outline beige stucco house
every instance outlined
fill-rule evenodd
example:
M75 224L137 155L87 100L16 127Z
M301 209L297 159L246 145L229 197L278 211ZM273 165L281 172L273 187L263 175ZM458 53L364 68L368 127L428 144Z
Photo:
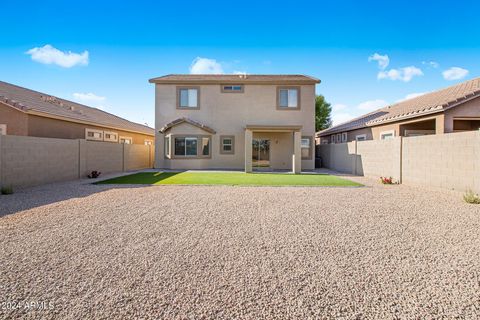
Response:
M70 139L82 139L115 143L151 145L154 143L154 130L148 126L132 122L99 109L63 99L54 96L0 81L0 135L10 135Z
M314 123L315 101L315 85L321 81L312 77L301 75L167 75L149 80L155 84L156 106L156 154L155 167L170 169L243 169L247 172L257 169L290 170L296 173L301 171L314 169L314 147L315 127Z
M480 78L477 78L429 93L379 109L349 121L317 133L316 144L343 143L352 141L388 139L397 136L414 136L478 130L480 126Z

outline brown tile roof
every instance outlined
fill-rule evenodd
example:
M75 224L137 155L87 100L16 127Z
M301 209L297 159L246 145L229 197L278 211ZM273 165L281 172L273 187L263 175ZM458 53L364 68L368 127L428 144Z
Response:
M221 83L238 83L265 84L274 83L283 84L281 83L289 84L293 83L302 84L311 84L320 83L319 79L310 76L302 75L271 75L249 74L244 75L210 74L171 74L155 78L149 80L149 82L154 83L176 84L177 83L210 83L214 84Z
M0 101L15 108L27 113L37 113L40 115L60 117L66 120L85 122L100 126L116 128L121 130L138 132L150 135L154 135L154 129L144 125L132 122L101 110L63 99L0 81Z
M167 124L160 129L159 132L163 133L167 131L169 129L173 127L182 123L188 123L194 126L204 130L210 133L215 134L216 132L215 130L207 126L190 119L183 117L184 118L179 118Z
M428 93L418 97L407 100L385 107L379 109L370 113L333 127L322 131L317 134L323 136L344 131L348 131L361 128L374 126L386 123L423 116L433 113L442 112L466 101L476 97L480 97L480 78L476 78L471 80L448 87L434 92Z

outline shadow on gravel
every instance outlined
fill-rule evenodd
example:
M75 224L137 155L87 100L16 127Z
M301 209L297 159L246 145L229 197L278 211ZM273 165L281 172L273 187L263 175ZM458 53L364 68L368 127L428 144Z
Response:
M144 188L149 186L147 185L123 185L96 185L89 183L70 182L68 183L58 183L17 190L14 194L8 195L0 195L0 218L22 211L50 204L76 198L83 198L94 194L112 189L131 188Z

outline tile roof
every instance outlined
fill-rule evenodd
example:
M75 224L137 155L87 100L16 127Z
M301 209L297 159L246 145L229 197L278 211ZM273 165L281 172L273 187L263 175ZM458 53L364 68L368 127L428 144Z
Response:
M64 118L67 120L85 122L100 126L112 127L122 130L144 133L150 135L154 135L154 129L144 125L132 122L104 111L77 103L21 87L1 81L0 82L0 101L24 112L29 113L36 113Z
M160 129L159 132L164 133L169 129L173 127L182 123L187 123L204 130L210 133L215 134L216 132L215 130L207 126L193 120L183 117L184 118L179 118L167 124Z
M310 76L302 75L275 75L245 74L234 74L230 75L224 74L171 74L155 78L148 80L152 83L163 83L167 84L184 83L193 83L197 82L202 83L254 83L258 84L267 83L287 83L310 84L320 83L319 79Z
M381 108L370 113L333 127L317 133L320 136L367 127L413 118L444 111L461 103L476 97L480 97L480 78L477 78L461 83L433 92L429 93L388 106Z

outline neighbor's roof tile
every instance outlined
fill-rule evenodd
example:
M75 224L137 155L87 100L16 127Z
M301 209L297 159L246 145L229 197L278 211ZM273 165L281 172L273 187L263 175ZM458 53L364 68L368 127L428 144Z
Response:
M319 132L318 135L323 136L344 131L347 131L401 120L423 116L429 114L443 111L465 100L473 97L480 96L480 78L477 78L433 92L422 95L418 97L402 101L398 103L385 107L379 109L370 113L333 127Z
M132 122L117 116L101 110L63 99L0 81L0 102L3 102L13 107L26 112L33 111L48 115L62 117L74 120L89 122L101 126L107 126L129 131L133 131L147 134L154 135L154 129L144 125Z

